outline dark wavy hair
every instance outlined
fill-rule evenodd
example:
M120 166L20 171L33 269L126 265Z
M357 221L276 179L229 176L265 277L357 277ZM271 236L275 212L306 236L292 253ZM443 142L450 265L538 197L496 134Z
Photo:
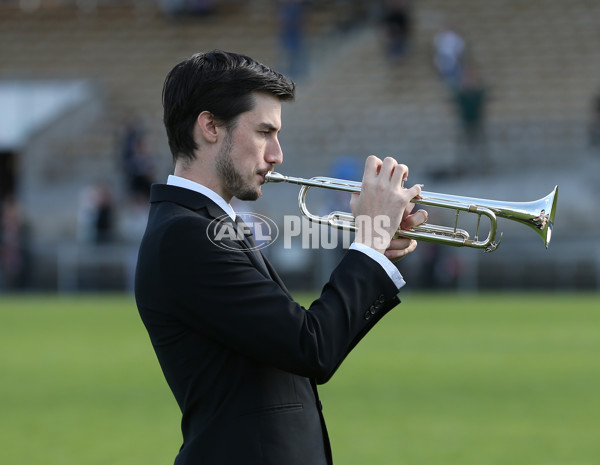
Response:
M163 121L166 129L169 145L174 161L181 158L193 160L197 145L193 138L193 128L199 114L204 111L212 113L218 122L229 128L233 127L239 114L252 110L254 106L253 92L268 92L283 101L293 100L295 96L295 83L283 75L247 56L219 50L214 51L196 54L176 65L168 74L164 83L162 97L164 112Z

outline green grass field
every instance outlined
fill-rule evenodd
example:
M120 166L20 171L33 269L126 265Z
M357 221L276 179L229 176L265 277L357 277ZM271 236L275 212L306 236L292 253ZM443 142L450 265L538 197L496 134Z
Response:
M327 385L320 387L337 465L503 465L593 465L600 463L600 297L595 294L477 294L469 295L412 293L358 346ZM0 462L13 465L171 464L180 444L179 411L163 379L131 296L0 296ZM309 296L297 296L306 303Z

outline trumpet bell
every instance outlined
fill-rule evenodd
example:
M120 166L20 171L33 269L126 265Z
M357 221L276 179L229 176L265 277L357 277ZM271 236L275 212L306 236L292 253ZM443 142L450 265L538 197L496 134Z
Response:
M527 203L523 203L522 208L516 208L502 212L504 217L529 226L536 231L544 242L546 248L548 248L552 235L558 198L558 186L554 186L556 187L546 196L536 201Z
M543 241L547 249L551 240L558 198L558 185L549 194L540 199L527 202L517 202L501 201L434 193L422 191L422 199L414 200L415 203L451 209L458 211L467 211L478 214L477 208L485 210L484 215L489 217L491 222L496 223L490 213L498 217L510 220L527 226L538 234Z

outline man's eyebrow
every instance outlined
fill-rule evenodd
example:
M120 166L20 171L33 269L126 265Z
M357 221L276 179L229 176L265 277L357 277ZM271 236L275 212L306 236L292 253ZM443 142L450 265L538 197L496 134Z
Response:
M263 130L276 131L280 130L279 129L271 123L264 122L259 124L259 128Z

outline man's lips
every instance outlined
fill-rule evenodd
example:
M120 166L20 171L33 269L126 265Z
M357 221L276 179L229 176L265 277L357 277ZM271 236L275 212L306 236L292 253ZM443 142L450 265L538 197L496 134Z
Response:
M261 178L261 184L264 184L266 179L266 174L270 171L268 170L266 171L261 171L256 174Z

